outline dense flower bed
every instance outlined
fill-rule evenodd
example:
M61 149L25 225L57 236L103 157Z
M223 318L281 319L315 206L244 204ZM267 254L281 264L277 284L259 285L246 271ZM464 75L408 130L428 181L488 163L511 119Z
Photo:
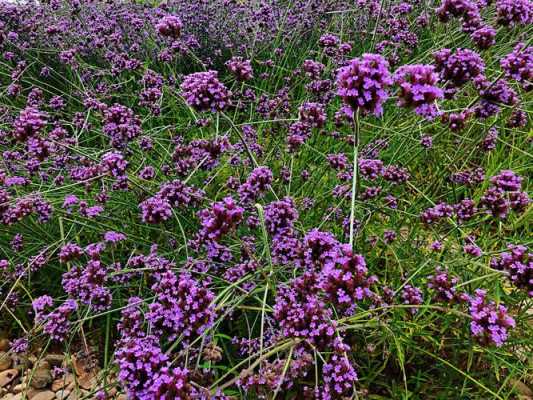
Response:
M533 5L530 0L354 1L341 0L253 1L214 0L161 2L52 1L22 4L0 3L0 249L1 299L0 320L10 344L9 357L96 349L95 382L88 396L103 400L121 392L131 399L195 399L508 398L527 384L532 372L527 357L533 349L533 256L530 251L531 101L533 70L531 35Z

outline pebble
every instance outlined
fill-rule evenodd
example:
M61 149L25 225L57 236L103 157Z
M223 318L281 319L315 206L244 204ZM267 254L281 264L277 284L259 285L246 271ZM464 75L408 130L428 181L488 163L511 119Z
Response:
M25 384L21 383L16 385L12 388L13 393L19 393L25 390L27 386Z
M45 360L52 366L57 366L57 367L61 366L64 360L64 355L60 354L48 354L45 356Z
M3 400L21 400L23 396L23 394L21 393L15 394L9 393L0 399Z
M57 392L56 391L55 398L58 400L65 400L71 393L71 391L66 389L64 389Z
M74 377L73 375L69 373L63 377L57 379L52 382L51 390L55 392L69 385L73 382L74 382Z
M71 391L68 397L68 400L79 400L84 396L78 391Z
M12 364L12 360L8 353L4 352L5 351L0 351L0 371L2 371L6 370L10 368Z
M96 386L97 382L96 377L93 373L87 373L77 378L79 386L83 389L90 389Z
M31 386L36 389L40 389L44 388L50 384L52 382L53 378L51 374L50 369L42 367L35 370L31 378Z
M17 369L9 369L0 373L0 387L3 387L9 384L15 378L18 376L19 372Z
M27 370L32 367L31 366L31 361L25 356L18 356L14 357L14 368L19 369L17 370L23 371Z
M30 398L32 400L51 400L55 399L56 396L55 393L49 390L45 390L47 391L43 391L39 392Z
M36 390L36 389L31 388L25 392L19 393L25 395L27 399L33 399L39 392L40 394L40 390Z
M0 351L7 351L10 347L10 343L8 339L4 338L0 339Z

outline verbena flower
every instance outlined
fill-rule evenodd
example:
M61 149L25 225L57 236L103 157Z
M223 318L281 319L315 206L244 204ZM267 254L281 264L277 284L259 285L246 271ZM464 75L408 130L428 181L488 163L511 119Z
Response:
M393 83L391 75L389 71L389 64L381 55L373 54L363 54L362 58L357 58L347 62L346 66L340 68L337 73L337 93L341 98L345 105L342 110L348 115L352 117L356 110L360 109L363 114L373 114L378 116L382 114L383 110L382 106L389 96L387 89Z
M181 32L183 25L181 21L177 16L173 15L166 15L157 23L156 27L158 31L161 35L170 37L176 39L180 37Z
M103 113L104 118L103 133L111 139L112 146L118 148L122 148L126 146L128 142L136 138L141 132L141 120L135 115L131 109L120 104L115 104L106 108Z
M397 104L401 107L414 108L416 113L428 119L434 118L437 114L436 101L443 98L443 91L437 86L438 76L433 66L420 64L406 65L401 67L395 72L394 77L395 84L399 86L398 100Z
M497 19L498 23L504 26L523 25L530 24L533 17L532 13L531 0L497 0L496 5Z
M507 272L509 279L517 288L525 290L531 298L533 296L533 253L528 252L528 247L521 245L513 245L511 244L507 246L508 250L492 258L490 263L491 267L500 270Z
M525 47L525 43L518 43L515 47L512 52L503 57L500 61L501 67L505 73L507 78L515 80L520 83L524 90L528 91L533 88L533 68L530 67L533 63L533 46Z
M246 60L241 57L233 57L225 63L225 64L228 69L234 76L238 81L250 81L253 77L253 71L250 60Z
M182 95L189 106L200 112L209 111L214 112L223 111L229 106L231 93L227 89L218 79L218 72L212 71L194 73L186 76L183 81L180 87L182 91Z
M273 181L273 175L271 170L267 167L256 167L251 173L248 177L245 183L240 186L238 190L238 193L241 200L246 203L249 202L254 201L260 197L267 189Z
M242 220L244 209L236 204L233 198L229 196L218 202L212 203L210 207L202 210L198 213L201 224L200 234L202 238L217 241L236 227Z
M493 344L500 348L508 339L508 330L516 325L515 320L508 314L507 309L504 305L495 303L486 299L486 290L477 289L474 296L471 296L469 309L472 320L470 324L472 335L483 344Z
M29 138L38 135L47 123L47 114L38 110L37 108L30 106L22 110L13 125L13 137L18 141L24 142Z
M471 38L478 48L484 50L489 48L496 43L495 39L496 31L493 27L489 26L482 26L471 33Z
M484 73L485 67L484 61L482 59L477 53L472 50L459 48L453 52L449 49L441 49L433 54L436 66L436 71L440 73L440 78L442 82L448 82L456 86L461 86L478 76Z

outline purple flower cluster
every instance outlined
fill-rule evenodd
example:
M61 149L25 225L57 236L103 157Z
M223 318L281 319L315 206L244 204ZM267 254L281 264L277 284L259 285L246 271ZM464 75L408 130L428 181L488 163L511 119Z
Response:
M479 105L473 110L478 118L487 118L498 113L500 109L501 104L509 106L516 104L518 101L518 97L516 93L508 84L505 80L501 79L493 83L489 82L484 76L480 75L473 79L474 85L478 91L481 99Z
M436 11L438 17L441 22L447 22L452 18L458 18L462 19L463 25L463 30L466 32L470 32L481 24L481 19L478 4L475 0L443 0L440 6Z
M165 16L157 23L156 28L159 33L163 36L166 36L175 39L179 38L183 27L183 25L178 16L172 15Z
M229 106L231 94L223 84L218 80L218 71L212 71L194 73L186 76L183 81L180 87L182 92L183 97L189 106L200 112L210 111L213 112L223 111Z
M149 307L147 318L154 332L158 334L167 333L172 339L182 334L185 340L203 334L205 330L211 327L215 314L214 310L211 304L215 295L207 288L206 284L197 281L186 272L176 276L171 270L160 273L152 288L156 295L156 300Z
M149 395L150 389L154 383L159 371L167 365L168 357L162 351L157 342L156 338L152 336L134 337L127 336L122 338L121 346L115 351L115 357L119 370L118 378L127 391L128 395L133 398L144 399L151 399L155 397Z
M387 89L393 82L389 69L389 64L381 55L373 54L363 54L362 58L357 58L348 62L346 66L339 68L337 75L337 93L341 98L345 105L342 110L349 116L353 116L356 110L361 109L362 114L368 114L381 115L383 111L382 105L388 99L388 94Z
M45 295L35 299L32 304L35 314L35 322L39 324L43 324L43 332L53 339L60 342L65 340L70 328L70 323L69 318L73 312L78 309L77 303L71 299L67 300L57 308L49 312L45 312L46 309L52 307L53 303L53 299L49 296Z
M493 27L489 26L482 26L474 31L471 35L472 40L476 45L480 49L485 50L489 48L495 44L496 31Z
M466 170L460 171L455 173L450 176L450 181L457 184L471 186L475 186L479 184L484 181L485 177L485 171L481 168L477 168L472 170Z
M415 306L423 304L423 295L422 290L409 284L408 284L403 287L401 294L402 299L404 304L409 305L415 305ZM416 314L418 312L418 308L414 307L409 309L412 314Z
M238 193L240 198L244 203L248 203L256 200L266 191L272 182L273 178L272 171L267 167L256 167L250 174L246 180L247 181L238 188Z
M89 306L96 311L102 311L108 309L111 303L111 291L105 286L108 281L108 269L101 261L92 259L88 262L86 266L82 268L78 266L73 267L71 270L64 273L62 281L64 290L72 297Z
M394 77L395 84L399 85L398 104L401 107L414 108L416 113L428 119L434 118L437 114L436 101L443 98L443 91L436 85L438 81L438 76L433 66L420 64L406 65L401 67L395 72Z
M141 213L141 218L143 222L153 224L157 224L167 220L172 216L172 208L170 204L165 198L157 197L151 197L139 204L139 206Z
M532 4L530 0L497 0L496 3L497 20L499 24L504 26L523 25L527 25L531 23L533 17Z
M465 294L459 294L456 287L459 282L459 277L451 276L448 270L437 266L434 275L428 276L428 288L432 290L434 293L433 301L449 303L466 300Z
M22 110L13 125L13 132L12 134L14 139L21 142L25 142L29 138L37 136L47 123L47 114L38 110L37 108L30 106Z
M503 305L498 305L492 301L486 301L486 290L477 289L474 296L471 296L469 301L470 305L469 309L472 320L470 324L472 335L476 338L483 344L494 344L499 347L503 345L508 340L508 330L515 327L515 321L508 313L507 308Z
M409 172L406 168L395 165L390 165L384 168L383 175L383 179L392 183L393 184L402 184L409 180L410 176Z
M142 221L151 224L157 224L167 220L171 217L173 208L185 207L197 204L203 195L202 191L191 186L188 186L179 180L175 180L161 185L160 189L155 196L149 198L139 204Z
M59 259L61 263L65 263L79 258L83 254L83 250L81 247L76 244L72 243L68 243L61 247L59 254Z
M128 142L136 138L141 132L141 120L136 116L132 110L127 107L120 104L116 104L105 108L103 112L103 133L111 139L112 146L116 148L122 148L126 146Z
M377 179L378 177L383 175L384 171L383 162L378 159L367 159L363 158L358 161L359 172L362 177L366 179L373 180Z
M501 68L505 73L507 78L512 79L520 83L524 90L528 91L533 88L533 46L525 47L525 43L518 43L515 47L512 52L503 57L500 61Z
M503 170L499 174L494 176L490 179L491 185L480 199L480 206L484 208L489 214L496 218L506 218L511 209L519 213L524 211L530 202L528 194L521 191L522 178L510 170Z
M236 204L232 197L225 197L222 201L213 203L209 208L201 210L198 214L201 222L201 229L199 232L200 237L205 240L217 241L234 229L242 221L244 209Z
M272 235L283 234L292 231L294 223L298 218L299 214L292 199L288 197L281 200L272 202L264 207L265 223L268 233Z
M427 209L421 213L420 218L423 223L428 225L437 222L442 219L452 217L454 209L452 205L442 202L434 206Z
M289 151L293 152L299 149L302 144L308 139L311 134L310 126L303 122L299 121L292 124L289 128L287 139L287 143Z
M253 77L253 71L250 60L245 60L241 57L233 57L225 64L228 69L235 78L237 80L242 82L251 80Z
M274 308L274 318L279 324L285 337L300 338L308 340L314 345L321 349L331 344L334 339L336 324L332 319L332 312L326 306L325 302L319 298L318 293L319 289L316 280L315 274L309 272L298 278L291 281L289 285L279 288L275 301Z
M474 78L484 73L485 67L484 61L479 55L479 54L471 50L458 48L453 52L449 49L441 49L433 54L436 66L436 71L440 73L440 77L441 81L450 85L457 87L462 86Z
M327 117L324 109L324 105L319 103L308 102L303 104L299 109L299 117L301 122L307 126L319 128L323 127L326 121Z
M189 371L185 368L176 367L176 368L163 367L153 381L148 393L149 398L165 400L178 399L194 399L199 398L197 391L189 382Z
M335 249L331 258L325 262L320 274L319 280L321 289L324 291L326 297L332 304L336 306L338 311L349 316L353 314L358 303L367 298L372 298L376 295L371 291L370 287L377 282L377 277L373 276L367 276L368 272L364 257L358 254L354 254L348 245L339 245Z
M354 385L359 380L355 369L347 355L350 349L350 348L338 339L335 339L334 351L327 363L324 364L322 370L324 378L325 392L322 398L340 399L352 396L354 389Z
M144 75L142 80L143 82L143 89L139 94L139 103L141 106L148 107L154 115L159 115L161 112L160 104L160 100L163 94L163 84L164 84L162 76L150 70L147 70Z
M507 246L508 250L491 259L491 267L497 269L507 272L510 280L517 287L526 291L530 297L533 297L533 253L529 253L527 247L522 245L513 245L511 244Z

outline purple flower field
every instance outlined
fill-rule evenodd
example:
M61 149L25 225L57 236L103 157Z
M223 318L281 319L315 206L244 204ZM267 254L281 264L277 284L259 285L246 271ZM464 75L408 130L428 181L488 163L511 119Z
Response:
M533 212L531 207L533 83L533 2L529 0L47 0L20 2L0 2L0 400L71 400L88 399L173 400L296 399L300 400L469 399L533 400Z

